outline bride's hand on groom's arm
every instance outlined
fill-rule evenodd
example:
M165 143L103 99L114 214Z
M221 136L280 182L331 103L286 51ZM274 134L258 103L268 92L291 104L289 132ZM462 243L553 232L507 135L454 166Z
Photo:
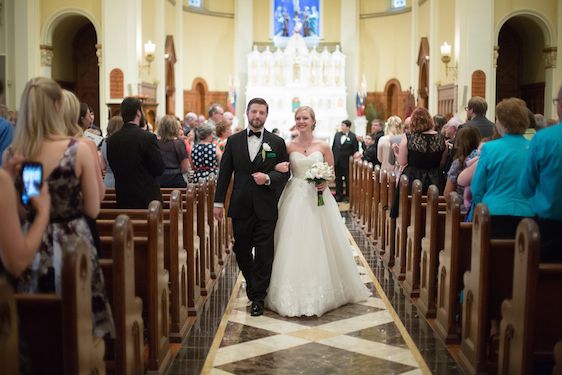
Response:
M285 173L289 172L290 168L290 163L288 162L280 162L275 167L276 172Z

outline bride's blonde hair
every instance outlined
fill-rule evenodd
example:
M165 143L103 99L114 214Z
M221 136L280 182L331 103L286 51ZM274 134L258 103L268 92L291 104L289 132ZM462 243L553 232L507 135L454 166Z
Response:
M307 106L300 106L295 112L295 119L298 114L299 113L305 111L308 113L314 122L312 126L312 130L314 130L316 125L316 119L314 110L311 107Z
M25 158L32 158L38 151L43 140L53 135L66 135L66 130L60 108L62 104L63 96L61 87L54 80L43 77L38 77L30 80L26 85L22 94L18 118L14 138L13 145L14 151L20 154Z

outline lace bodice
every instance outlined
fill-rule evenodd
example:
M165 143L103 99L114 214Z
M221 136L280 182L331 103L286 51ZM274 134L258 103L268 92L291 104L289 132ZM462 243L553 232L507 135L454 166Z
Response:
M311 153L307 156L299 152L294 151L290 153L289 158L293 177L301 179L304 179L305 174L310 167L316 162L320 161L324 161L323 154L319 151L315 151Z

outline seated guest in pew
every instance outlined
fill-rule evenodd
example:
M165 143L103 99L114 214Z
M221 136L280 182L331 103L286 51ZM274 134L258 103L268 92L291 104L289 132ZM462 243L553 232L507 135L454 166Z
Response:
M193 182L196 183L212 174L216 177L218 170L218 165L222 156L222 153L213 142L213 130L210 125L204 124L199 127L200 142L196 145L194 147L192 151L192 162L194 173Z
M149 204L153 200L162 201L162 197L156 177L160 176L164 171L164 164L156 136L150 132L142 130L139 125L143 122L142 102L138 98L127 97L122 101L120 109L124 124L122 128L108 139L107 154L109 164L115 176L115 187L117 206L120 208L147 209Z
M444 195L448 196L452 191L456 191L461 197L464 195L465 186L457 183L457 179L459 175L467 166L467 161L472 153L477 150L480 142L480 133L477 128L465 127L458 131L455 142L455 152L454 159L448 172L446 185L444 191ZM468 208L463 204L461 207L461 213L466 214Z
M559 124L537 132L530 143L528 157L522 174L519 180L519 188L524 197L529 198L531 207L538 223L541 234L541 262L562 262L562 237L560 233L562 225L562 125ZM559 118L562 118L562 86L555 101Z
M226 144L228 139L232 134L232 124L230 124L226 121L220 121L216 126L216 136L219 138L216 140L216 144L221 152L224 152Z
M101 149L101 153L102 169L105 173L104 178L104 185L108 188L115 188L115 178L107 159L107 139L119 130L120 130L124 123L121 116L114 116L108 121L107 132L107 137L105 142L103 142Z
M524 197L518 187L519 180L521 173L521 166L525 165L528 153L529 143L523 136L529 122L526 105L521 99L509 98L501 101L496 107L496 126L501 138L488 142L483 146L471 185L471 191L473 199L473 205L483 202L488 206L491 217L491 238L514 238L519 221L523 218L535 216L528 199Z
M96 179L95 161L86 144L68 136L61 110L64 98L61 88L54 80L40 77L29 81L23 90L20 108L21 110L12 147L15 155L19 155L29 161L41 162L43 166L43 183L49 187L51 197L50 214L50 221L43 235L39 249L30 266L20 276L17 281L17 292L22 293L61 293L61 272L63 251L73 251L73 247L78 243L77 238L87 241L92 273L93 336L101 338L108 334L114 336L115 329L110 307L105 294L105 286L92 236L85 217L97 218L100 207L100 199ZM24 227L28 228L33 222L33 213L28 207Z
M159 138L158 142L164 163L165 168L163 174L156 178L162 188L181 188L186 187L186 182L183 176L189 169L189 160L184 142L178 138L180 126L175 117L170 115L166 115L161 119L157 130Z

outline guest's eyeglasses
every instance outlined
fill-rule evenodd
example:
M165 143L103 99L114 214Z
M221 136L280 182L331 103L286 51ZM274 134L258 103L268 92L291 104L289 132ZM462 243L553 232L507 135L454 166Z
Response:
M554 100L553 98L553 103L554 105L558 105L559 101L560 103L560 98L555 98Z
M469 110L469 109L468 105L467 107L464 108L466 112L467 111Z

